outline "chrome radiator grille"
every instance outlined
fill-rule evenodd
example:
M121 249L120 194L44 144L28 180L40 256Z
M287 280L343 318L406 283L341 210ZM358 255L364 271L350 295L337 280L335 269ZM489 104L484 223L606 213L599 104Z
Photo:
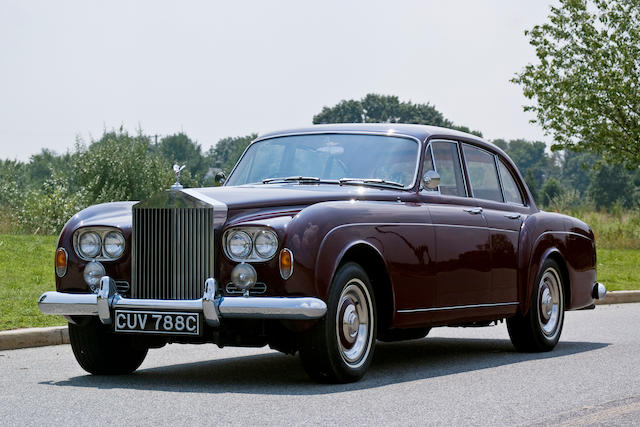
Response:
M213 209L207 208L133 208L132 246L132 297L144 299L197 299L202 297L206 278L213 277Z

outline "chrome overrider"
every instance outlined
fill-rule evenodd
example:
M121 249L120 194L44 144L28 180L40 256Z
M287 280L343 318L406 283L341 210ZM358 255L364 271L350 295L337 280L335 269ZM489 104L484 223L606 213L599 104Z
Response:
M171 310L202 313L207 324L213 327L219 327L221 318L283 319L296 320L316 319L325 315L327 307L324 301L311 297L247 297L243 296L231 297L216 296L217 282L212 278L206 279L203 297L195 300L169 300L125 298L118 294L114 280L107 276L101 278L98 294L75 294L52 291L43 293L38 302L39 309L45 314L52 314L72 316L97 316L103 324L108 325L113 321L112 311L118 309Z

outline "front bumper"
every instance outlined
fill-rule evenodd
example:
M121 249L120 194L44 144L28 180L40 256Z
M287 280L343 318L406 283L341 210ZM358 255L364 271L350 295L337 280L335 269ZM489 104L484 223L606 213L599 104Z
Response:
M220 318L269 319L309 320L321 318L326 312L326 304L320 299L309 297L228 297L216 296L217 286L216 280L211 278L206 280L203 298L195 300L166 300L125 298L117 293L113 278L106 276L101 279L100 288L97 294L76 294L57 292L46 292L39 298L38 307L45 314L52 314L74 316L98 316L103 324L111 324L113 320L112 312L116 309L139 309L161 311L165 310L201 313L209 326L216 327L220 325Z

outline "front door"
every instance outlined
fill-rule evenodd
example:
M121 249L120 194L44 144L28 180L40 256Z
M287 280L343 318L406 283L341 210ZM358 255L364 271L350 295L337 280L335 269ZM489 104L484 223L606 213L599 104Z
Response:
M447 317L464 317L465 311L475 305L491 302L490 235L482 208L473 205L472 200L468 198L460 157L460 148L458 142L446 141L432 141L431 146L435 170L440 176L439 195L426 191L422 192L425 198L433 198L434 202L429 204L429 211L436 238L436 254L434 262L437 310Z

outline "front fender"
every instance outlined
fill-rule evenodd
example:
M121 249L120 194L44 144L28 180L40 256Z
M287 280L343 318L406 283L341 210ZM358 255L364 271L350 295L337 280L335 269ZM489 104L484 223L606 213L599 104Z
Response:
M73 235L76 230L84 227L99 226L114 227L120 229L126 240L126 249L122 256L116 261L103 263L107 274L116 279L130 282L131 268L131 239L132 207L136 202L113 202L94 205L82 210L69 219L63 228L59 236L58 245L66 250L68 255L68 265L66 274L61 278L56 275L56 289L60 292L85 292L89 290L83 279L83 270L87 262L78 257L73 246Z

